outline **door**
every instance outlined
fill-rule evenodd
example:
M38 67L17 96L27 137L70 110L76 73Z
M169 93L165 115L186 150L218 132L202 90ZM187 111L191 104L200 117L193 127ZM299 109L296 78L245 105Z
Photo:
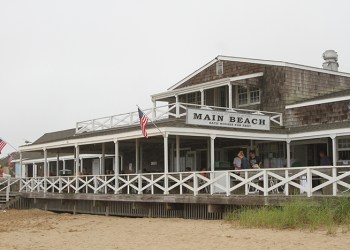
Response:
M194 151L188 151L186 154L186 168L190 168L193 171L197 170L196 169L196 152Z

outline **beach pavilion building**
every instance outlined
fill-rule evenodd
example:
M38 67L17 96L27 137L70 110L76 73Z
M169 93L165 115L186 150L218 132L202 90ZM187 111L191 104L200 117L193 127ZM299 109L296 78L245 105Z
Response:
M203 192L211 195L224 193L227 197L239 193L240 188L245 196L251 193L251 186L265 195L278 192L284 186L284 193L288 195L288 186L292 186L302 191L302 183L287 177L292 174L284 171L297 166L300 171L294 178L299 180L303 176L318 176L326 179L326 185L309 181L305 191L310 196L326 187L331 186L330 194L337 195L340 186L346 189L350 187L346 180L349 176L348 172L340 172L330 169L330 174L312 172L312 167L321 165L319 152L323 151L330 157L332 166L349 166L350 153L350 73L338 72L337 53L330 50L323 54L324 59L323 68L318 68L285 62L222 56L218 56L185 78L163 92L151 95L152 108L142 110L148 117L150 121L147 128L149 138L144 138L140 129L138 110L112 116L77 122L75 128L45 134L33 143L20 148L20 158L16 160L22 181L21 189L28 192L85 193L142 194L173 194L184 195L189 193L195 196ZM246 170L244 175L233 171L232 162L239 151L243 151L247 156L250 150L254 150L262 159L261 170L255 170L253 178ZM279 173L267 173L268 169L278 169ZM270 182L271 176L278 181ZM208 175L201 174L207 169Z

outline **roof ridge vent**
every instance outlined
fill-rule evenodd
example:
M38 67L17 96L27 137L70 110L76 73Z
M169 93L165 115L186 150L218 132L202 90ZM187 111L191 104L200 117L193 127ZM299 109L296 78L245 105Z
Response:
M325 61L322 66L323 66L323 69L334 71L338 71L339 64L338 63L338 55L336 51L332 50L326 50L322 55Z

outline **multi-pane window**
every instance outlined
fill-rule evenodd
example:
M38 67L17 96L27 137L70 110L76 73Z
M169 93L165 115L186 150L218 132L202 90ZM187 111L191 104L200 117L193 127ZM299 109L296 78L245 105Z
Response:
M244 105L248 104L248 88L247 88L240 86L238 88L238 105Z
M250 104L259 103L260 101L260 92L259 88L254 87L250 87L249 90L250 100Z
M238 86L238 92L237 90L238 100L238 105L245 105L256 104L260 103L260 89L256 87L248 87Z
M216 75L222 75L223 73L223 61L218 61L216 64Z
M336 141L338 141L338 148L339 160L350 160L350 138L340 138Z

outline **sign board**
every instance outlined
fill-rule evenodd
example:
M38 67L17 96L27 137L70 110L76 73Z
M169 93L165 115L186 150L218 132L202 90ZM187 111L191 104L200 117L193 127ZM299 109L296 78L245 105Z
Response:
M224 111L220 111L201 109L196 109L188 108L187 111L186 124L195 125L207 126L218 127L237 128L242 129L265 130L270 130L270 116L251 114L247 114L234 112Z

